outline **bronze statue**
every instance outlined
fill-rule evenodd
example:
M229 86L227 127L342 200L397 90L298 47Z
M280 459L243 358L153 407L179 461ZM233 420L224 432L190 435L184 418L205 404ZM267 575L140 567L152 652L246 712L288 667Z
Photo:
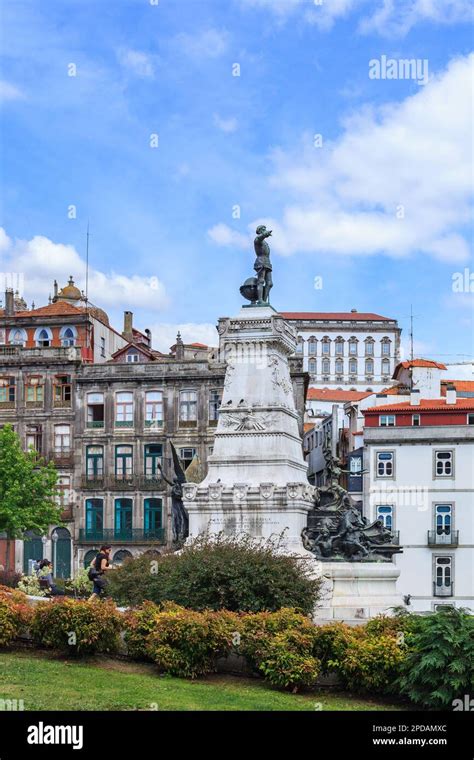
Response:
M186 481L186 477L175 448L172 442L170 442L173 460L174 470L175 474L172 480L166 477L160 464L158 466L164 480L167 484L171 486L172 514L172 535L173 543L180 546L184 543L189 534L189 516L183 504L183 490L182 486Z
M258 303L263 304L268 304L270 291L273 285L272 278L272 265L270 259L270 248L265 239L272 235L272 231L266 229L266 225L259 225L256 230L256 236L254 240L254 247L256 255L256 259L254 264L254 268L257 273L257 285Z

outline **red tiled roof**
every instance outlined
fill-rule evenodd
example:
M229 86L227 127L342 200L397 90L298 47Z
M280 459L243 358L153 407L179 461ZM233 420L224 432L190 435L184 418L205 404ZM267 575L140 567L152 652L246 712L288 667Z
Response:
M443 364L432 360L422 359L407 360L409 361L400 362L395 369L394 373L394 377L400 367L403 367L404 369L408 369L412 367L437 368L442 370L446 370L448 368Z
M314 423L304 423L304 433L305 433L311 430L315 427Z
M186 347L205 348L207 349L209 347L205 344L200 343L196 342L193 342L195 343L185 344L184 343L185 347Z
M28 317L51 316L79 315L84 312L70 303L57 301L59 302L49 304L49 305L32 310L22 311L18 311L14 313L13 317ZM5 316L5 309L0 309L0 316Z
M309 320L338 321L342 320L359 321L396 321L389 318L374 313L354 312L280 312L281 316L290 320Z
M373 407L362 411L363 414L374 414L387 411L394 412L404 413L408 411L415 413L422 411L447 411L454 410L458 411L474 409L474 398L457 398L456 404L447 404L445 398L441 399L421 399L419 404L413 405L406 403L392 404Z
M371 395L371 392L366 392L346 390L339 390L324 388L308 388L307 400L334 401L357 401Z
M441 380L441 391L442 395L446 395L446 385L454 385L456 391L461 392L463 391L468 392L474 392L474 380Z

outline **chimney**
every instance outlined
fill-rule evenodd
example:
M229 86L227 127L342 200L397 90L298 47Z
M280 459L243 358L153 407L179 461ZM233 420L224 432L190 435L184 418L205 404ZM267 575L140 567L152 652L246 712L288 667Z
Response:
M58 295L58 285L57 280L54 280L53 285L54 295L54 299L57 299Z
M7 288L5 292L5 316L14 316L14 293L12 288Z
M178 360L183 360L184 358L184 345L179 331L178 331L176 340L175 357Z
M124 329L122 335L127 341L132 341L133 337L133 313L130 311L124 311Z
M412 389L410 393L410 405L415 406L416 406L420 405L420 391L418 390L414 390Z
M449 405L455 405L457 397L456 390L455 386L453 384L449 384L447 387L446 392L446 404Z
M152 346L152 336L151 332L147 327L144 332L147 337L148 343L148 347L151 348Z

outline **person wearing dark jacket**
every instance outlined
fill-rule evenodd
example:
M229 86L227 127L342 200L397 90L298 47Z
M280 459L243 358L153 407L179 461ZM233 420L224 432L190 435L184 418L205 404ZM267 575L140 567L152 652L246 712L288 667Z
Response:
M104 545L91 563L89 570L89 579L93 581L93 591L89 599L91 601L99 598L104 593L107 583L105 574L111 567L109 562L111 547L112 546Z

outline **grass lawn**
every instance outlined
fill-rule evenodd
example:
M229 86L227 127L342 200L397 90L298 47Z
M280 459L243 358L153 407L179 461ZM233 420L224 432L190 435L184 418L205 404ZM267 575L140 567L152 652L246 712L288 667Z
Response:
M0 698L5 699L23 699L25 710L189 710L309 711L318 710L403 710L404 706L357 698L346 694L323 691L309 694L292 694L275 690L256 679L217 675L193 681L159 675L152 664L139 664L105 658L93 658L76 661L37 651L0 652Z

